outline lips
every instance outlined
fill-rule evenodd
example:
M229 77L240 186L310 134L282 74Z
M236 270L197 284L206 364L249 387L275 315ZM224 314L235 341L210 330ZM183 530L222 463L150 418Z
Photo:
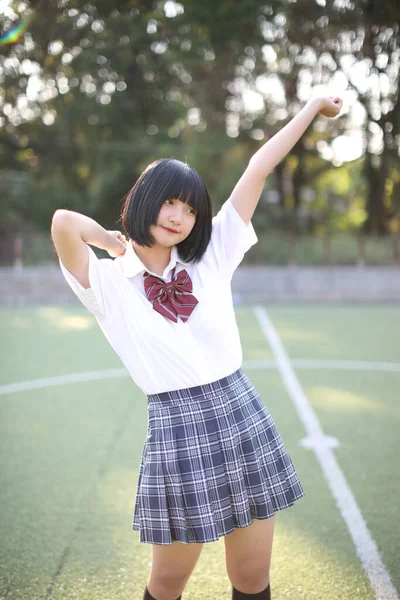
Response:
M172 233L176 233L174 234L178 233L178 231L171 229L161 226L162 228L168 232Z

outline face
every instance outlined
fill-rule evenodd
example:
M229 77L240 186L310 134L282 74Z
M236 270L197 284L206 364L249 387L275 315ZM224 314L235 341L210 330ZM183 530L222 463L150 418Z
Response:
M188 237L194 227L196 219L196 213L188 204L176 199L168 199L164 201L159 213L157 224L150 227L150 232L158 244L166 247L170 247L178 244Z

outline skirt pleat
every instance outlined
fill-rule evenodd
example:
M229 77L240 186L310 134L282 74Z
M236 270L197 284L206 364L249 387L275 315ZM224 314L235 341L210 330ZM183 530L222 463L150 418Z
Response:
M140 542L168 545L175 541L186 543L201 543L214 541L238 528L250 525L254 519L270 518L278 511L293 505L304 493L292 462L270 415L248 377L240 369L231 375L213 383L182 390L148 396L149 424L140 464L132 527L140 533Z

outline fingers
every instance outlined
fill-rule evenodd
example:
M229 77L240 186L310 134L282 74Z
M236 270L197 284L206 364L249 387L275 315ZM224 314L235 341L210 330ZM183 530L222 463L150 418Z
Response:
M118 240L125 244L127 243L126 236L124 235L119 231L114 231L112 232Z
M331 110L336 112L330 114L326 114L325 116L334 117L338 115L341 111L343 105L343 101L340 97L334 96L329 96L328 99L332 102L333 106L332 105Z
M114 230L110 230L107 232L116 238L120 241L126 243L127 241L127 240L126 236L119 231L118 230L112 231Z
M343 100L339 97L330 97L330 98L337 107L340 108L342 106L343 102Z

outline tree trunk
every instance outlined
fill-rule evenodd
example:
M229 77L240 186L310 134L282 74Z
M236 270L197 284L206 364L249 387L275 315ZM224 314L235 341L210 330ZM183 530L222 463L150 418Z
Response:
M284 162L280 162L275 168L274 172L275 172L276 187L279 197L279 204L284 210L285 206L284 177Z
M324 236L323 239L323 261L325 265L331 265L332 261L331 254L331 239L330 232L326 231Z
M384 235L387 231L387 225L385 215L385 207L384 203L385 197L385 185L388 169L388 157L384 155L378 156L367 153L365 159L365 173L367 181L367 219L365 225L366 231L375 235Z
M294 207L296 214L301 205L301 194L302 190L305 185L306 181L304 166L304 153L305 151L303 142L303 138L301 138L294 148L296 155L298 159L298 164L293 174L293 187Z
M358 244L358 248L357 265L360 266L364 266L365 264L365 239L364 235L362 231L360 231L357 238Z

